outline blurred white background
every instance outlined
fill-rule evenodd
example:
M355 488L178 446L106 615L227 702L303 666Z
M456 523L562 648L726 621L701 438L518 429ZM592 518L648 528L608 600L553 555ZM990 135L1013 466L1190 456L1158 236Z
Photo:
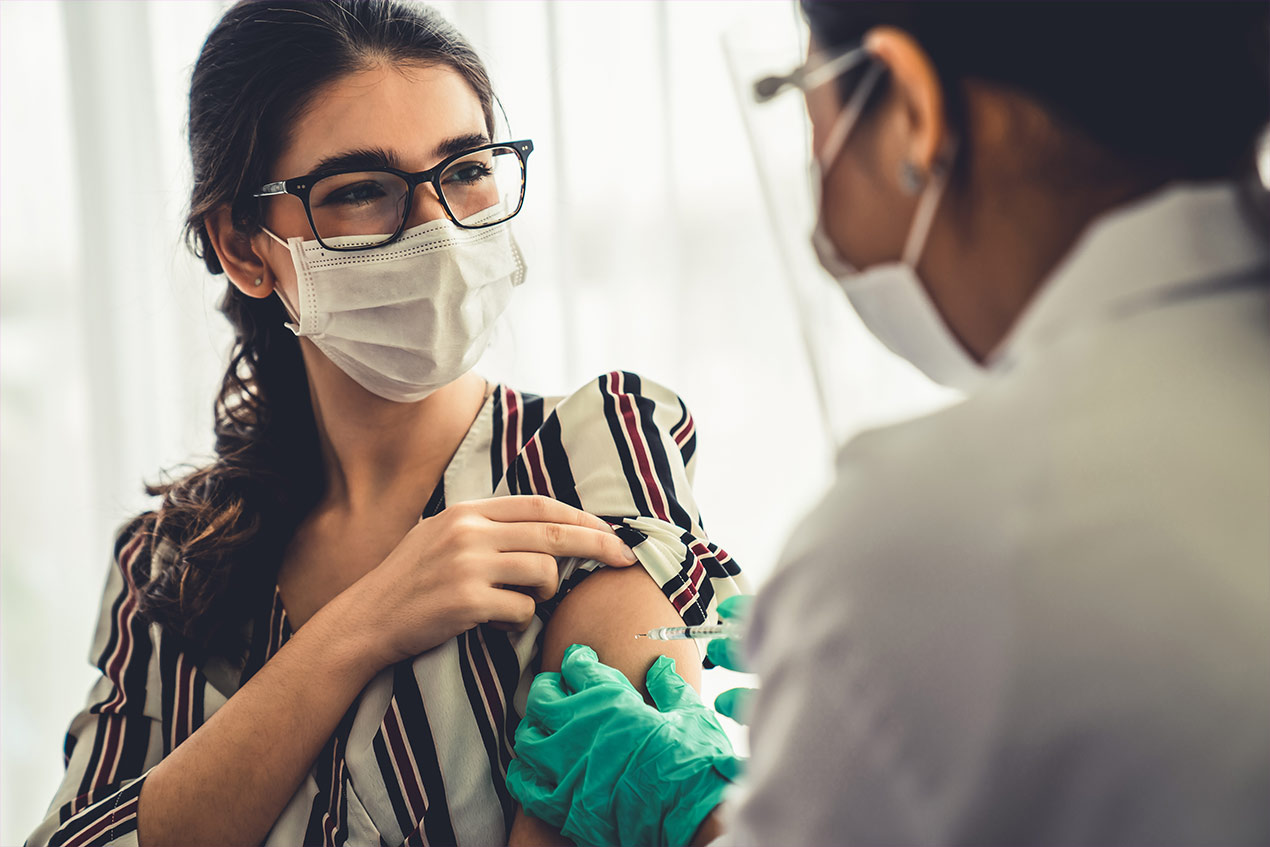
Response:
M713 537L745 565L757 585L770 570L797 519L828 483L833 446L860 428L929 409L948 397L875 345L813 262L806 240L810 204L802 175L781 185L781 172L805 174L802 120L794 97L787 133L793 156L767 175L778 196L768 206L719 39L727 30L760 31L793 51L795 9L787 2L439 2L486 59L515 137L533 138L526 205L515 226L531 270L482 368L486 375L538 393L566 393L610 368L633 370L676 388L695 412L699 431L697 495ZM183 125L189 74L203 40L225 2L30 2L6 0L0 4L0 593L0 844L19 844L39 820L60 778L62 733L94 678L87 656L115 526L148 504L140 485L163 468L205 459L211 447L211 407L230 339L215 305L226 283L209 276L178 239L190 183ZM711 692L731 686L721 670L707 680ZM825 376L818 393L812 360Z

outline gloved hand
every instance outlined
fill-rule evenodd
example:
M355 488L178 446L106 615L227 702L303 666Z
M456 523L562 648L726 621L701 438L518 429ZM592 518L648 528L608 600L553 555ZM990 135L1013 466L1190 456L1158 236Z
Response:
M707 658L715 665L739 672L748 671L743 650L742 639L734 637L712 639L707 646ZM714 702L715 710L742 724L748 723L750 701L755 691L749 688L734 688L720 694ZM721 622L731 622L744 627L755 595L734 595L722 601L717 610Z
M719 803L725 789L741 767L714 712L701 703L695 691L675 672L673 659L659 657L647 674L647 689L657 708L650 707L621 672L600 662L591 648L575 644L566 649L560 673L539 673L531 686L526 714L516 731L515 758L508 769L507 787L528 813L547 822L581 845L687 845L702 822Z

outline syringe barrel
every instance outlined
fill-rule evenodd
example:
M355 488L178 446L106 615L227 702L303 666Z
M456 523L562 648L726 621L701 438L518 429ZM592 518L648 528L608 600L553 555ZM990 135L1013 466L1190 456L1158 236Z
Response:
M721 624L690 626L660 627L649 631L645 636L653 640L711 639L722 637L740 636L740 628L732 624Z

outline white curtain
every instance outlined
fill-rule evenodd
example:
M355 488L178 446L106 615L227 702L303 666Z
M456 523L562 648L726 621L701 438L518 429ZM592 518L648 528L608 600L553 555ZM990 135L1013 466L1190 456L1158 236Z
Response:
M713 535L761 582L798 519L830 479L832 445L862 426L932 407L946 398L875 346L822 277L800 288L789 279L809 265L781 260L720 46L720 33L742 18L786 28L795 12L788 3L666 2L451 2L437 4L472 40L488 63L514 137L533 138L526 205L515 226L531 269L483 366L485 374L537 393L565 393L614 367L636 371L679 390L696 414L699 431L697 495ZM148 504L140 485L161 469L205 460L211 448L211 407L230 338L215 306L225 281L210 277L177 240L190 185L183 122L190 70L208 30L226 5L221 2L9 2L0 3L0 569L2 573L0 843L20 843L40 817L61 775L61 736L94 676L86 658L115 526ZM812 347L829 361L828 433L808 356ZM817 344L805 344L808 315L818 316ZM719 671L709 688L727 687Z

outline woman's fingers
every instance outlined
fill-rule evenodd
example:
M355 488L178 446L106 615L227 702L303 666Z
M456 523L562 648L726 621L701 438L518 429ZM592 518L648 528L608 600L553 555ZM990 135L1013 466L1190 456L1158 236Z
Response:
M637 560L630 548L615 535L586 527L556 523L508 523L498 528L493 539L497 549L506 552L522 552L543 553L556 557L574 557L596 560L615 567L622 567L634 564Z
M556 593L559 583L559 572L556 560L553 556L541 553L510 553L497 556L491 576L494 583L528 589L540 601L547 601Z
M557 557L574 557L597 560L614 567L633 565L637 560L630 548L618 538L612 527L600 518L556 500L538 495L515 495L464 504L494 524L491 536L497 549L504 552L542 553Z
M521 495L458 503L416 524L371 574L357 583L374 606L388 605L427 614L384 615L385 619L411 621L412 626L385 624L385 665L425 651L480 622L523 631L532 622L537 603L554 597L559 587L558 557L593 559L618 568L637 561L609 524L595 516L545 496Z
M510 589L493 588L488 596L485 608L490 622L496 624L502 624L521 632L528 627L534 616L536 608L536 602L532 596Z
M586 527L609 534L614 534L612 527L600 518L552 498L539 495L512 495L485 500L475 505L481 514L490 520L507 523L550 523Z

